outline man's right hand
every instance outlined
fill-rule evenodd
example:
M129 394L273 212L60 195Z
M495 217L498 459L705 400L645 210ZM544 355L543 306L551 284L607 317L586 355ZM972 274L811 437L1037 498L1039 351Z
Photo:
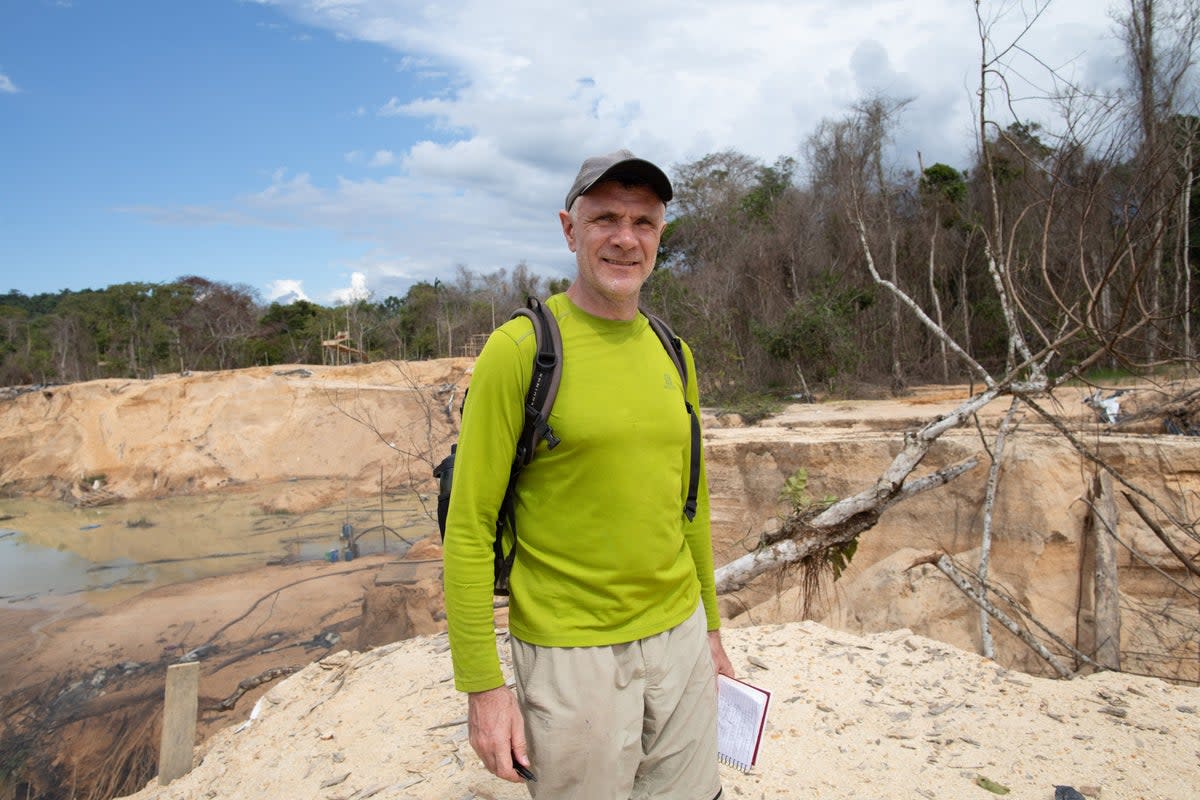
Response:
M519 783L524 781L513 768L513 755L523 766L530 767L524 731L523 717L512 691L505 685L491 690L468 693L468 713L469 739L472 747L489 771L505 780Z

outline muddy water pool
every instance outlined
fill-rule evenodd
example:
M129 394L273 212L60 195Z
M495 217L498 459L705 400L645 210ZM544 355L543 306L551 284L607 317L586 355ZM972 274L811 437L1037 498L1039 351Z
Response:
M272 563L345 557L348 539L354 541L358 555L405 551L412 541L436 532L436 526L413 493L386 496L381 499L357 499L305 513L268 512L275 489L134 501L88 509L51 501L25 498L0 500L0 608L54 608L83 602L102 609L151 588L213 576L231 574Z

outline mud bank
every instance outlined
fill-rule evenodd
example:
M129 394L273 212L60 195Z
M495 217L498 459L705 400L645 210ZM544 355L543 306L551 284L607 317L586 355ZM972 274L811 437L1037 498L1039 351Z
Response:
M420 542L403 559L383 554L337 563L317 561L256 569L154 589L99 611L82 605L58 610L0 610L0 669L5 690L0 702L0 750L6 764L20 758L20 770L6 788L17 798L105 798L135 790L156 773L159 718L166 667L185 659L201 662L199 737L204 738L246 718L257 699L279 679L328 654L347 647L363 648L438 629L445 624L435 602L438 559ZM411 595L401 616L384 608L365 614L364 599L400 560L420 578L423 606Z

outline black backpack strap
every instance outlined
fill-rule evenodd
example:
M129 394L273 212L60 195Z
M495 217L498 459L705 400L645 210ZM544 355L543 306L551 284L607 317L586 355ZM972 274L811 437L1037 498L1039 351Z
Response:
M517 443L516 457L522 467L528 464L532 459L539 440L545 439L549 448L554 448L559 442L548 422L549 415L555 401L561 378L562 352L562 341L557 322L551 314L536 298L528 297L526 308L518 308L511 317L527 317L532 323L537 349L524 409L524 427Z
M502 596L509 595L508 582L516 553L515 487L519 474L531 461L540 440L546 440L548 448L553 449L560 441L549 424L549 417L561 381L562 363L562 345L561 334L553 314L536 298L528 297L526 308L518 308L511 317L525 316L532 324L537 350L533 363L533 369L524 404L524 424L517 441L509 479L497 518L497 529L494 543L495 573L494 594ZM506 555L503 551L502 532L506 525L514 537L513 547Z
M665 321L653 314L643 311L652 328L660 340L680 375L684 392L685 406L690 418L691 434L688 493L683 512L689 522L694 519L697 509L697 499L699 480L701 445L701 431L699 417L695 409L687 399L688 379L686 364L681 341Z

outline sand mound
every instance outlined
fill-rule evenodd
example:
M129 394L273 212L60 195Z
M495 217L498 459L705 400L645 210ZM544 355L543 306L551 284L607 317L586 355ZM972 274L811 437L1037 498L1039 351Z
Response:
M748 774L721 767L729 798L988 798L985 780L1011 790L1007 797L1050 800L1056 785L1072 786L1092 797L1127 800L1178 800L1200 796L1200 690L1112 672L1064 682L1032 677L910 632L855 636L809 622L727 630L726 645L741 676L774 693L758 765ZM319 661L274 687L260 700L253 720L221 732L198 750L196 770L165 788L152 784L133 797L144 800L232 797L249 800L301 797L336 799L397 798L516 800L527 796L523 788L500 781L484 772L467 741L464 698L453 690L447 639L440 635L409 640L361 653L342 652Z

